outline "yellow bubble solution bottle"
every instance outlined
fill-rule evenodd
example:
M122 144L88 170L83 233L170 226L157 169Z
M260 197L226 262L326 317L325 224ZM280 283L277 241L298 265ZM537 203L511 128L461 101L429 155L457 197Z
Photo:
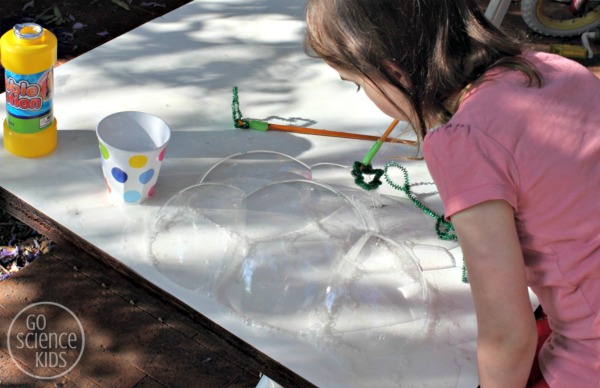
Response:
M38 157L43 156L53 151L57 144L57 123L53 113L53 68L57 58L57 40L54 34L35 23L16 24L13 29L5 33L0 39L0 60L5 70L6 110L7 115L4 124L4 145L7 150L16 155L24 157Z

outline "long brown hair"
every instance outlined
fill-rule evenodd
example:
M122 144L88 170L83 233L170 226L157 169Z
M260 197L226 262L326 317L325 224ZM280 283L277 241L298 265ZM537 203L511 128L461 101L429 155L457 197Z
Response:
M542 85L542 78L532 65L520 56L522 47L520 43L495 27L485 19L474 0L308 0L306 15L307 27L305 43L305 51L310 55L318 57L335 66L362 74L371 80L380 79L391 84L405 95L416 115L418 122L412 122L413 127L421 140L427 134L426 122L433 120L440 122L447 122L452 114L445 105L449 98L459 93L469 85L483 81L482 75L494 67L521 71L526 76L527 86ZM393 69L400 69L406 80L402 83ZM413 117L404 113L405 118Z

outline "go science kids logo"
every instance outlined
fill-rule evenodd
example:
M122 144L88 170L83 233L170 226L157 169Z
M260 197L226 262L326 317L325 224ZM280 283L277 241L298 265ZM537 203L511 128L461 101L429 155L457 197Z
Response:
M82 357L85 343L84 331L80 321L72 311L58 303L50 302L39 302L30 305L21 310L13 319L8 330L7 339L7 346L10 356L17 367L26 374L37 379L53 379L63 376L72 370Z

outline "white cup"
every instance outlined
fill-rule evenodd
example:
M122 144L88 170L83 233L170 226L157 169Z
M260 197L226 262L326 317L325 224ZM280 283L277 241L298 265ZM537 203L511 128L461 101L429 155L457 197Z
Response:
M161 119L150 114L141 112L127 111L112 114L102 119L98 124L96 130L98 139L105 182L112 199L118 203L140 204L148 198L152 196L171 132L169 126Z

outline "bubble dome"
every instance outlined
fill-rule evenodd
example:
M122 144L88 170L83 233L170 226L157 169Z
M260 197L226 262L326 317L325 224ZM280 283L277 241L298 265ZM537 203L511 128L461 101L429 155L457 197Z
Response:
M158 211L149 241L150 260L157 270L177 285L214 299L242 321L256 326L313 338L324 343L336 342L361 350L374 349L380 340L400 347L423 328L427 318L428 294L419 264L406 245L381 233L372 210L364 201L365 191L346 185L349 169L336 165L314 167L324 179L315 179L309 166L289 156L270 151L253 151L228 157L215 164L198 183L177 193ZM398 214L402 214L401 206L411 206L398 202ZM336 173L343 178L331 179ZM387 212L394 214L388 205Z

